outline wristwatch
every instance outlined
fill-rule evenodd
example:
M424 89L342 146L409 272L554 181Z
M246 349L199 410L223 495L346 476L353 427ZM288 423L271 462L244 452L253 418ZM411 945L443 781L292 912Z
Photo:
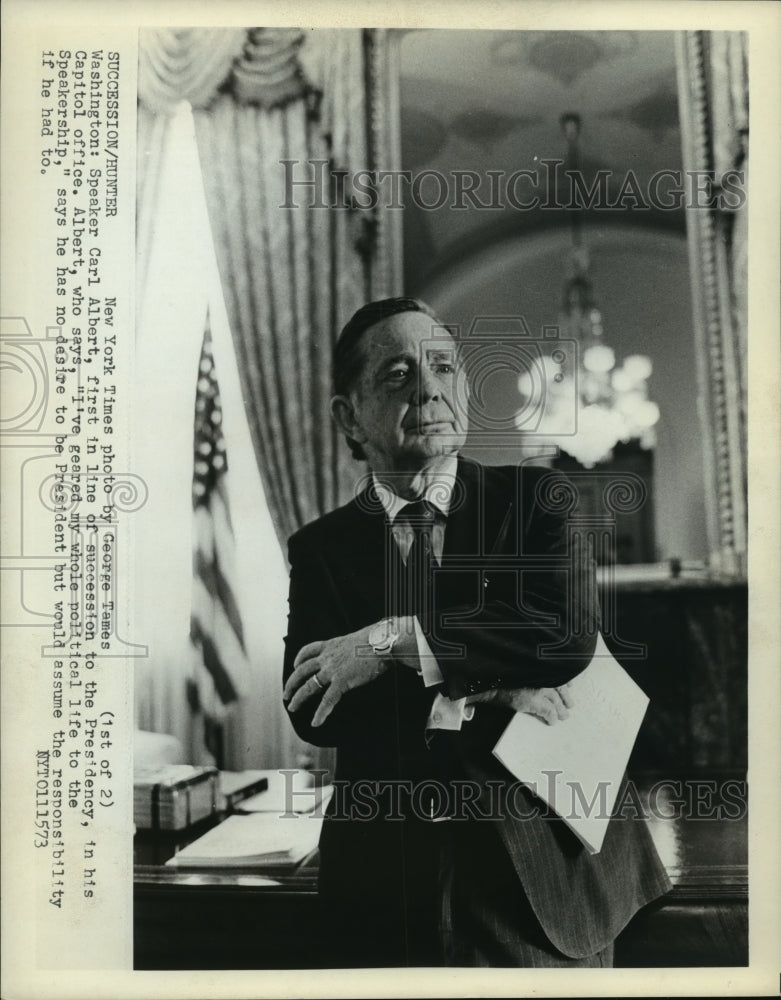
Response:
M386 618L375 625L369 632L368 641L376 656L388 656L391 652L394 645L400 636L396 622L390 618Z

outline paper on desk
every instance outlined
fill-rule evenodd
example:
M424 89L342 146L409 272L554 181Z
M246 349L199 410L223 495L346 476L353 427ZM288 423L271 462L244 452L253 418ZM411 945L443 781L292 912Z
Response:
M235 812L240 814L263 813L281 814L285 813L306 814L313 813L316 809L322 812L330 800L333 793L333 786L326 785L319 788L310 788L306 799L291 800L287 801L283 796L267 791L261 792L256 795L249 797L235 807Z
M181 850L167 862L167 866L185 868L264 867L285 866L298 863L317 847L323 818L305 817L283 817L267 814L249 816L232 816Z
M318 809L322 812L330 799L333 789L331 785L313 785L311 775L304 773L285 774L279 771L267 771L268 785L266 790L245 799L236 806L236 813L310 813Z
M587 669L570 682L569 689L574 703L567 720L550 725L531 715L517 712L495 746L493 753L507 769L561 816L593 855L600 851L623 775L649 700L610 653L600 634L593 659Z

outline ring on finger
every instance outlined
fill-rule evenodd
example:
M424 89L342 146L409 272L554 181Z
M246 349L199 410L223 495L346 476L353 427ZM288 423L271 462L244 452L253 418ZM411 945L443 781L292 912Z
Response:
M317 674L313 674L312 678L318 687L323 691L325 690L325 685L322 684L319 679Z

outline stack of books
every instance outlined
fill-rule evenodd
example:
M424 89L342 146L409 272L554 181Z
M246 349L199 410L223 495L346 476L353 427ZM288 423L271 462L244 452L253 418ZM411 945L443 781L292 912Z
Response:
M233 812L246 800L267 790L269 783L269 772L264 770L245 770L236 772L224 771L219 772L219 790L217 807L220 812Z
M305 771L263 771L267 778L265 789L242 799L235 807L235 811L242 813L270 813L283 814L297 813L302 814L316 812L319 816L323 812L333 792L333 785L314 785L311 775Z
M134 776L134 821L136 828L166 831L182 830L202 820L216 812L218 803L218 772L214 767L179 764L167 764L161 766L136 769Z

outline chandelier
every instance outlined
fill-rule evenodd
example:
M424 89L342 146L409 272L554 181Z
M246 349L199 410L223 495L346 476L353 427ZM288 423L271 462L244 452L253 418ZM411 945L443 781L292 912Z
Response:
M530 373L522 373L517 384L525 403L515 420L520 428L525 423L530 402L542 408L537 430L588 469L610 458L617 443L635 441L644 449L652 449L656 443L655 426L661 416L657 404L649 399L648 381L653 371L651 358L640 354L629 355L619 365L614 351L605 340L601 313L597 305L589 275L589 255L583 241L581 208L572 208L570 273L565 282L559 326L561 336L575 342L577 349L574 354L555 349L541 358L542 380L532 378ZM568 172L580 171L580 117L568 113L560 119L568 147L566 165ZM538 399L533 400L536 382Z

